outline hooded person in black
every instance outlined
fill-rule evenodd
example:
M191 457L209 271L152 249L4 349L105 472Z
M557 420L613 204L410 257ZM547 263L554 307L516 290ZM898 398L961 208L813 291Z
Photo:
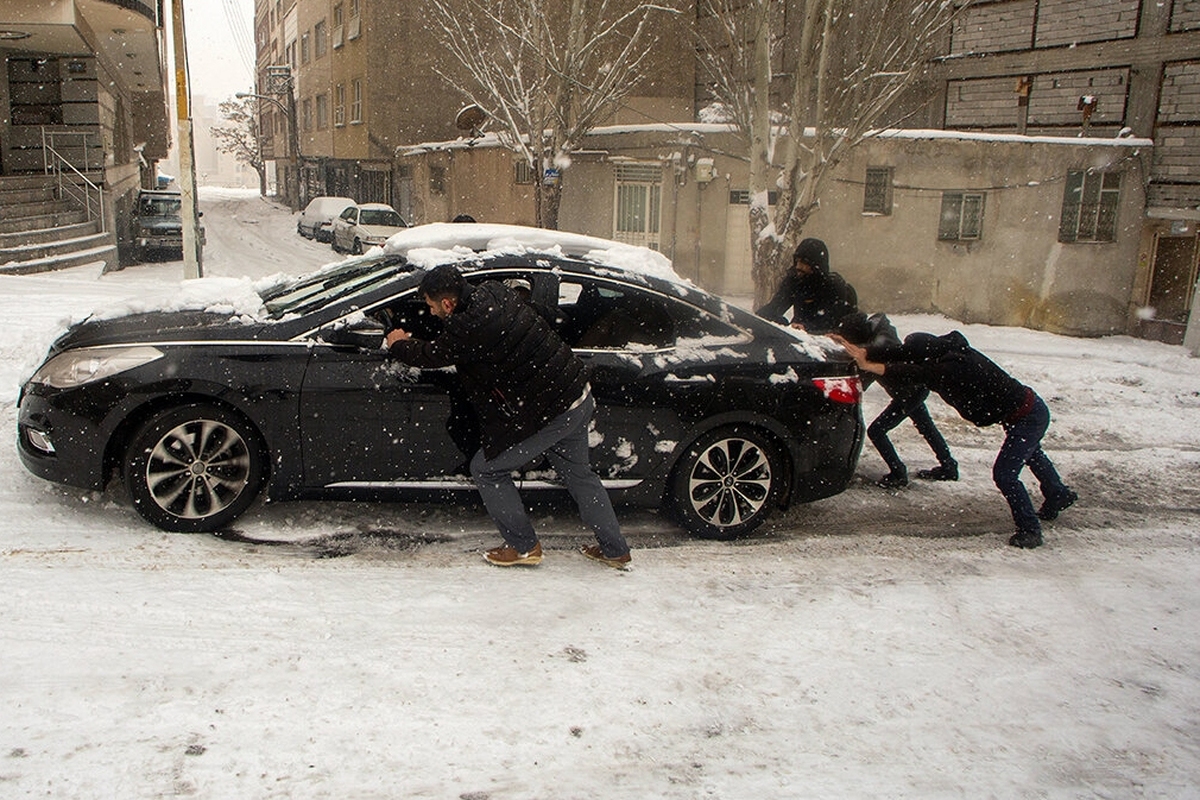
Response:
M834 330L842 318L857 311L857 296L854 288L835 272L830 271L828 249L822 240L806 237L797 247L792 258L792 268L785 276L772 299L756 311L759 316L782 325L789 324L783 314L791 307L792 313L791 326L813 334L826 334Z
M1042 398L971 346L959 331L940 336L926 333L912 333L900 344L867 349L835 337L863 370L903 384L929 387L968 421L980 427L1000 423L1007 434L993 465L993 480L1007 501L1017 529L1008 544L1023 548L1037 547L1044 543L1039 520L1052 520L1077 500L1077 494L1063 483L1057 471L1040 446L1051 418ZM1036 513L1019 473L1027 465L1039 482L1045 501Z

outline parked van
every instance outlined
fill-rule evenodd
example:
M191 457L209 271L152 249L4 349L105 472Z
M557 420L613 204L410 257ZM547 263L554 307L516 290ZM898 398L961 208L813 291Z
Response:
M183 250L181 193L176 190L159 190L141 189L138 195L132 226L134 255L137 260L142 261L152 252L182 258ZM198 232L201 247L205 244L205 230L201 225Z
M340 215L347 208L356 204L352 198L332 196L320 196L312 199L301 213L297 222L297 233L306 238L315 239L320 242L330 243L332 239L332 220Z

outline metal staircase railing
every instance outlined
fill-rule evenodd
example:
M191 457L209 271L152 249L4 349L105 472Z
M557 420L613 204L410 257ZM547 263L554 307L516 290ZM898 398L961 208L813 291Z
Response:
M71 201L86 211L88 221L99 219L101 232L106 232L103 191L60 152L59 145L60 140L80 137L84 168L90 170L90 160L92 149L90 145L91 134L86 132L74 132L48 131L43 127L41 131L45 174L55 177L57 197Z

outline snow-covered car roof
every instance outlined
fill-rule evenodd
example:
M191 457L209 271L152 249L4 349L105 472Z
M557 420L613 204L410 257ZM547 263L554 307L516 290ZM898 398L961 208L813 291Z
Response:
M688 281L677 274L666 256L651 249L581 234L515 225L475 223L431 223L406 229L391 236L384 246L384 252L402 255L409 263L419 268L429 269L440 264L461 262L464 258L505 254L545 253L549 255L574 257L582 260L688 285Z

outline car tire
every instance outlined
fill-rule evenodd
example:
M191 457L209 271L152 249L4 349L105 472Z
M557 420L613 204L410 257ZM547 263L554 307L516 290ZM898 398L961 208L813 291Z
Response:
M241 416L219 407L203 404L190 404L165 411L149 419L131 439L124 462L124 480L135 508L142 517L161 529L173 532L208 532L222 529L247 510L259 494L265 473L264 449L254 428Z
M352 247L351 252L354 255L361 255L363 252L362 241L355 237Z
M746 535L761 525L776 505L782 490L785 472L776 441L768 434L751 426L733 425L712 430L696 439L684 452L672 474L667 505L680 525L692 535L700 538L726 540Z

